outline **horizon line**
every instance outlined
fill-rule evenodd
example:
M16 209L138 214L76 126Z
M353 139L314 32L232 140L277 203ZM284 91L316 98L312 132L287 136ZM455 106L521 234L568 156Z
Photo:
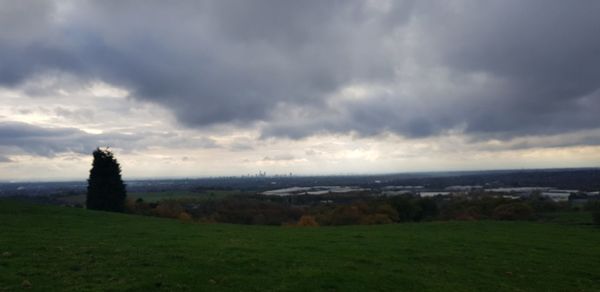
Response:
M162 180L192 180L211 179L234 178L270 178L293 177L299 178L304 177L317 177L340 176L352 177L353 176L386 176L399 175L422 174L462 173L493 172L506 172L529 171L548 171L571 170L587 170L600 169L600 165L593 167L561 167L539 168L509 168L487 169L440 170L426 171L391 172L373 173L342 173L320 174L293 174L292 176L280 174L262 176L232 175L206 176L165 176L145 177L143 176L127 178L123 178L124 182L131 181ZM0 180L0 184L21 183L56 183L83 182L87 181L87 178L82 179L78 178L52 178L36 180L29 179L17 180Z

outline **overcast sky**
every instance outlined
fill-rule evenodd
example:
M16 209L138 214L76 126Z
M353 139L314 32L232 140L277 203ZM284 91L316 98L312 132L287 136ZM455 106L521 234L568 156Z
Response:
M254 174L261 170L271 174L350 174L445 170L600 166L600 1L527 0L467 1L325 1L245 1L46 1L0 0L0 180L82 179L88 176L94 148L109 145L122 165L124 177L189 177Z

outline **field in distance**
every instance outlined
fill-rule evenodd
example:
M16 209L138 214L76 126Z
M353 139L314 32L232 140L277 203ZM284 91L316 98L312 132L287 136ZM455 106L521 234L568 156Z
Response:
M217 290L246 291L288 290L293 291L518 291L596 291L600 285L600 229L589 225L568 223L500 222L493 221L412 223L369 226L322 227L312 228L183 223L175 220L91 211L83 209L33 205L0 199L0 290L19 290L25 287L40 291L63 290L166 290L213 291ZM576 221L587 220L591 217L580 217Z
M220 199L232 195L243 194L245 193L237 190L206 189L200 192L196 191L183 190L167 191L157 191L131 192L127 195L129 199L134 200L141 199L147 202L155 202L168 199L182 199L186 198L205 199ZM86 198L86 194L77 194L79 195L58 196L58 200L63 202L85 206Z

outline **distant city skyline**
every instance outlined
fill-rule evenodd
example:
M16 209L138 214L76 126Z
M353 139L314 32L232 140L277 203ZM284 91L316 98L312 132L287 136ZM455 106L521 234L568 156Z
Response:
M59 180L88 178L94 148L109 145L122 166L124 178L237 176L257 173L307 175L400 173L404 172L585 167L600 167L600 37L600 1L462 1L189 1L167 2L101 1L32 1L0 0L0 180Z

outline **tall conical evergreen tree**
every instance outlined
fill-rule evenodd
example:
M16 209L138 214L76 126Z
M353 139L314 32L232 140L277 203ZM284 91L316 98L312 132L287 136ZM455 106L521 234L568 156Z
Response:
M101 210L117 212L123 212L126 195L126 189L121 177L121 169L119 164L109 149L103 149L97 148L93 153L94 158L88 181L87 196L86 204L88 209Z

